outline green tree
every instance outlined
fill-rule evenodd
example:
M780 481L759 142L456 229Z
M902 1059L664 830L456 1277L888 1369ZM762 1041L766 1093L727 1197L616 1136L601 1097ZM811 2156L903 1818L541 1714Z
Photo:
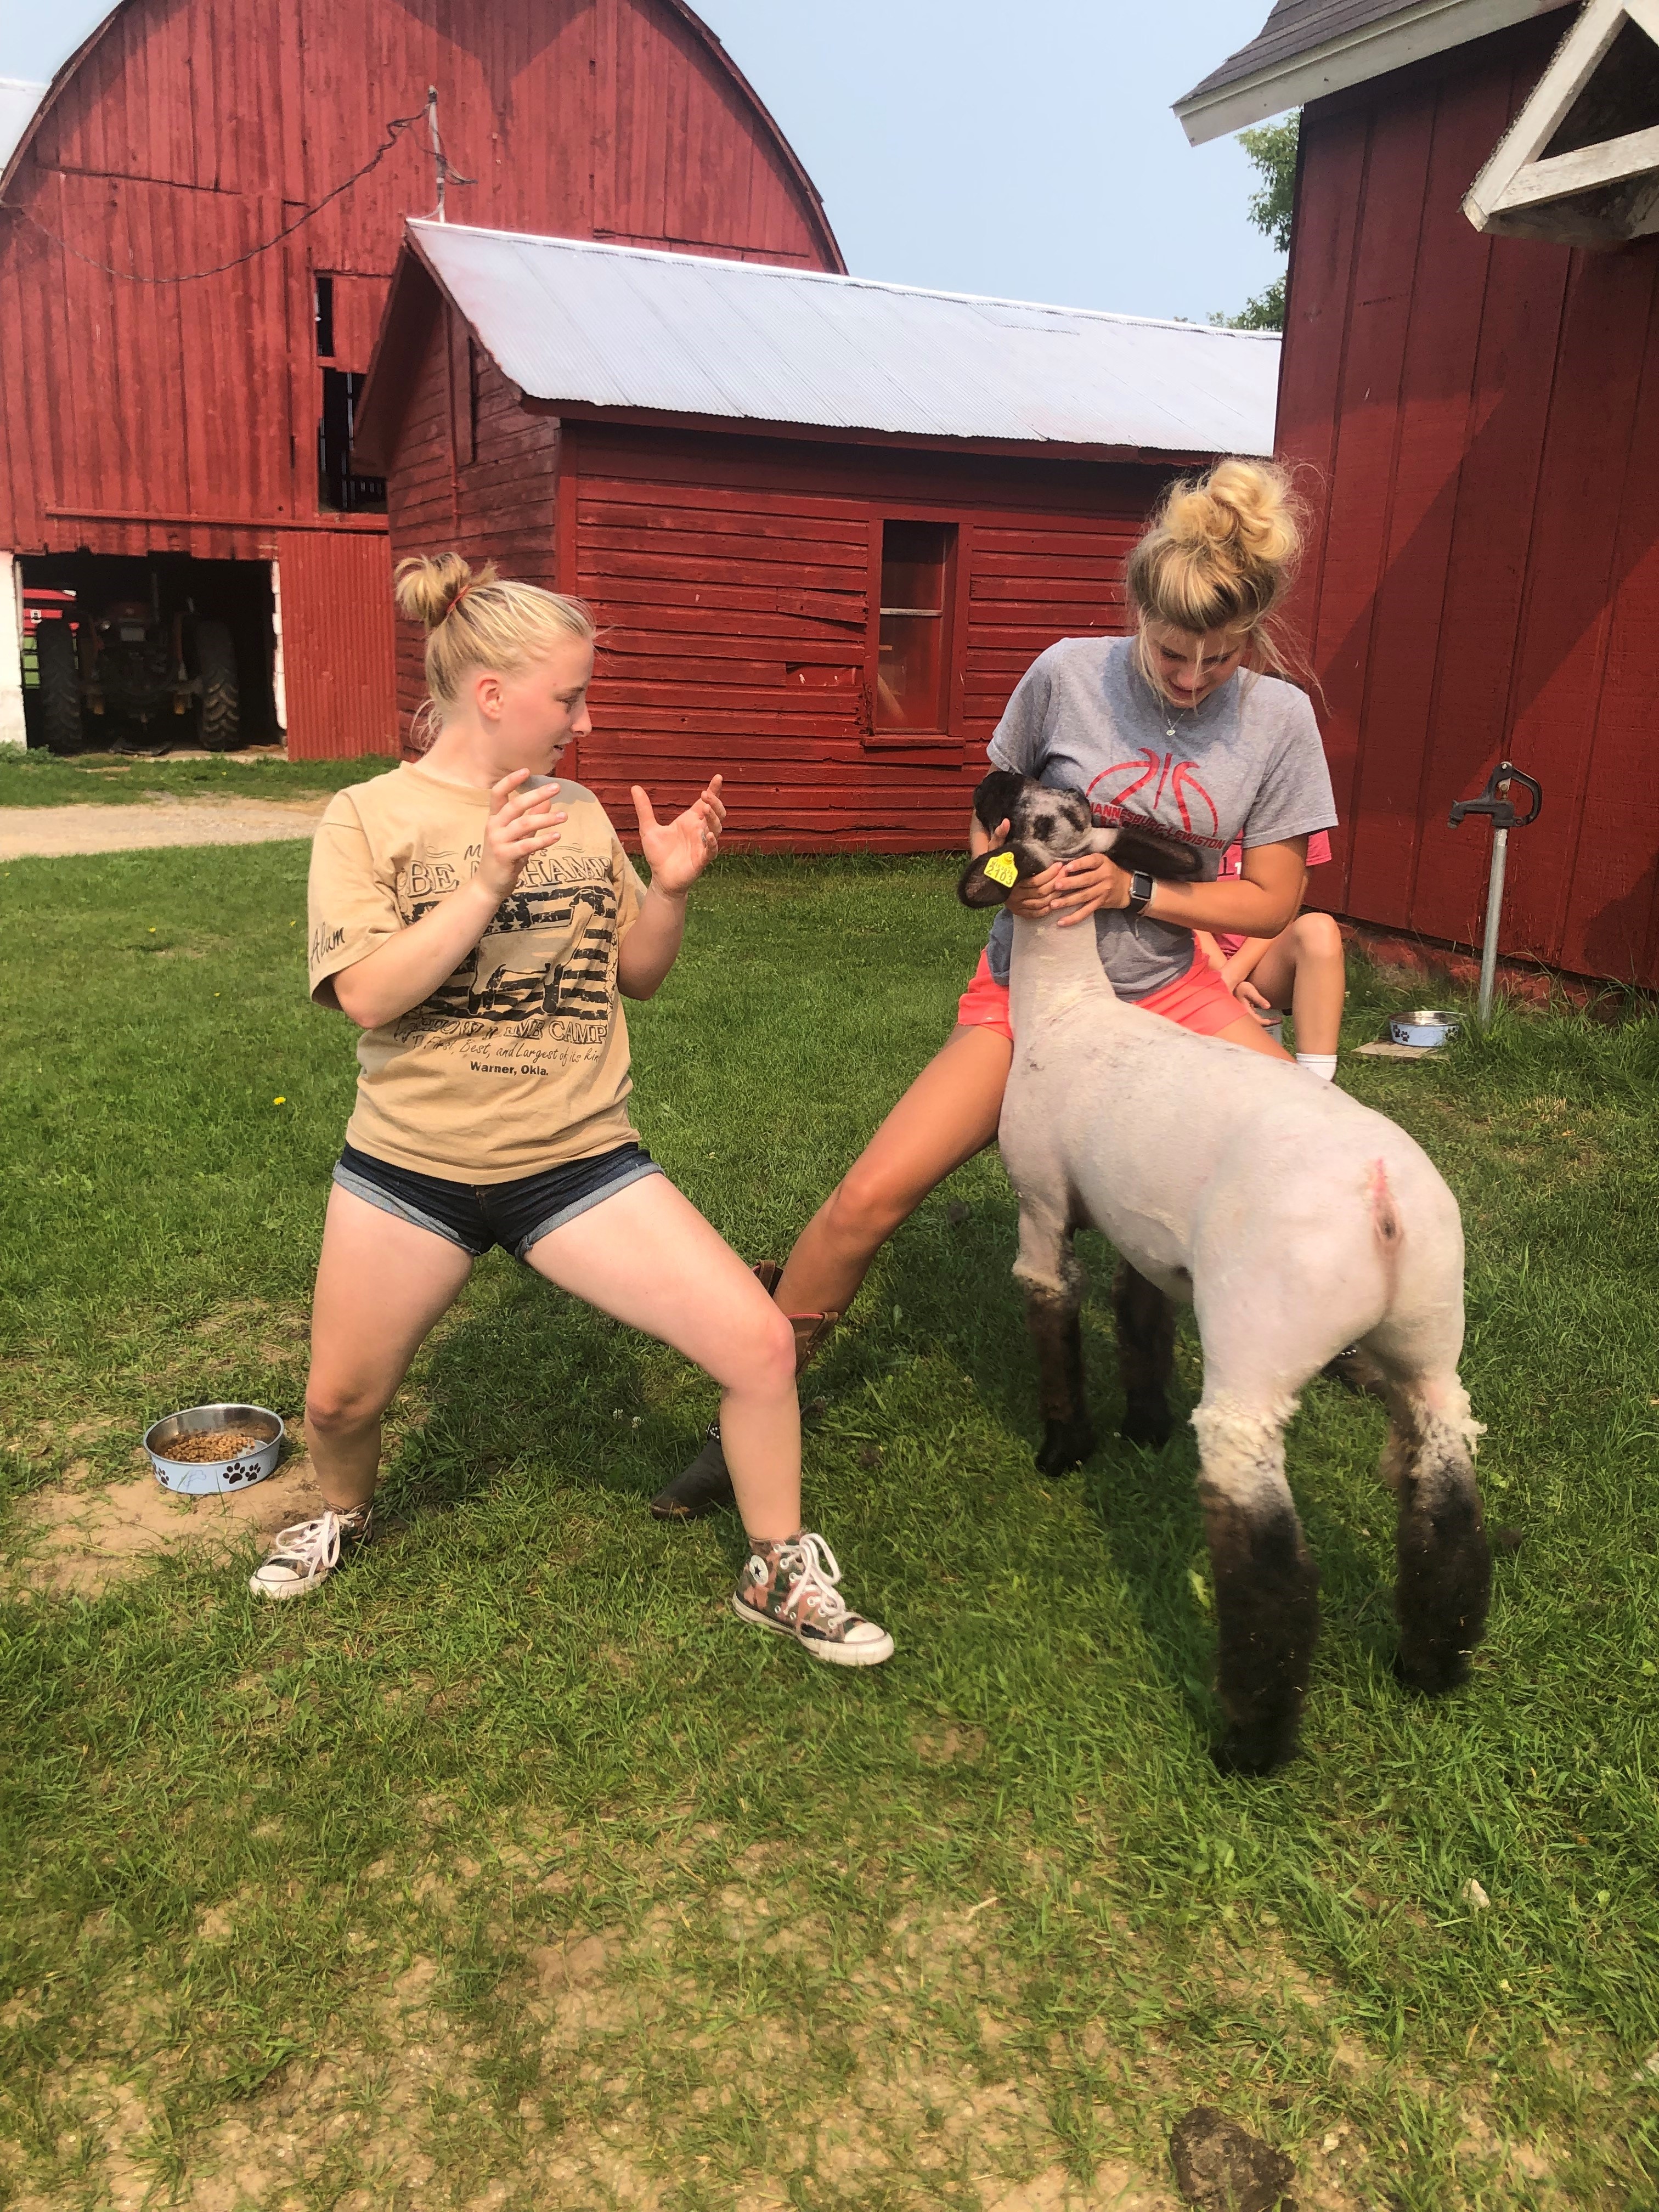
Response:
M1237 140L1258 173L1260 182L1248 204L1249 219L1267 236L1277 252L1288 253L1291 241L1299 123L1299 110L1281 120L1241 131ZM1229 327L1260 330L1283 330L1285 299L1285 276L1282 273L1268 287L1249 301L1238 314L1224 319Z

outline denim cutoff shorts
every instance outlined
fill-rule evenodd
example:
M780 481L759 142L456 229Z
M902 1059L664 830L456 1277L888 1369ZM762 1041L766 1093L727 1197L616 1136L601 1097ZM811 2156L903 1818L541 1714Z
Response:
M632 1183L664 1172L638 1142L630 1142L594 1157L565 1163L535 1175L494 1183L471 1184L431 1176L389 1164L345 1144L333 1171L333 1182L362 1200L455 1243L476 1259L499 1243L522 1261L538 1241Z

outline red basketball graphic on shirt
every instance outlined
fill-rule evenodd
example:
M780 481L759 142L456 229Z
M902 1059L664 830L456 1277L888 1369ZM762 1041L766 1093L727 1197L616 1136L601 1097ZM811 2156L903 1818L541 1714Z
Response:
M1206 844L1218 842L1219 819L1216 806L1195 773L1196 763L1176 759L1175 754L1143 747L1134 758L1107 767L1090 784L1087 794L1096 819L1109 822L1136 818L1152 824L1166 792L1176 805L1183 833L1196 842Z

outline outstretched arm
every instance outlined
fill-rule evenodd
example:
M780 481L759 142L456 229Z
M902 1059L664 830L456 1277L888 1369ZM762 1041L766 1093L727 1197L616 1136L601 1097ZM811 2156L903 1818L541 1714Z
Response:
M720 796L722 777L716 775L690 808L668 823L659 823L648 796L641 787L632 787L643 856L651 870L651 881L641 910L623 942L618 957L618 986L624 997L648 1000L659 987L676 958L684 934L686 899L690 885L715 855L726 811Z

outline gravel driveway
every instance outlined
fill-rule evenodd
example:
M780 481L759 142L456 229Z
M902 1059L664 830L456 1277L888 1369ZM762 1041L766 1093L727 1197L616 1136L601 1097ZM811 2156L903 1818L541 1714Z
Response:
M9 808L0 813L0 861L31 857L52 857L170 847L238 844L312 837L329 801L325 798L287 803L254 799L162 799L125 805L98 805Z

